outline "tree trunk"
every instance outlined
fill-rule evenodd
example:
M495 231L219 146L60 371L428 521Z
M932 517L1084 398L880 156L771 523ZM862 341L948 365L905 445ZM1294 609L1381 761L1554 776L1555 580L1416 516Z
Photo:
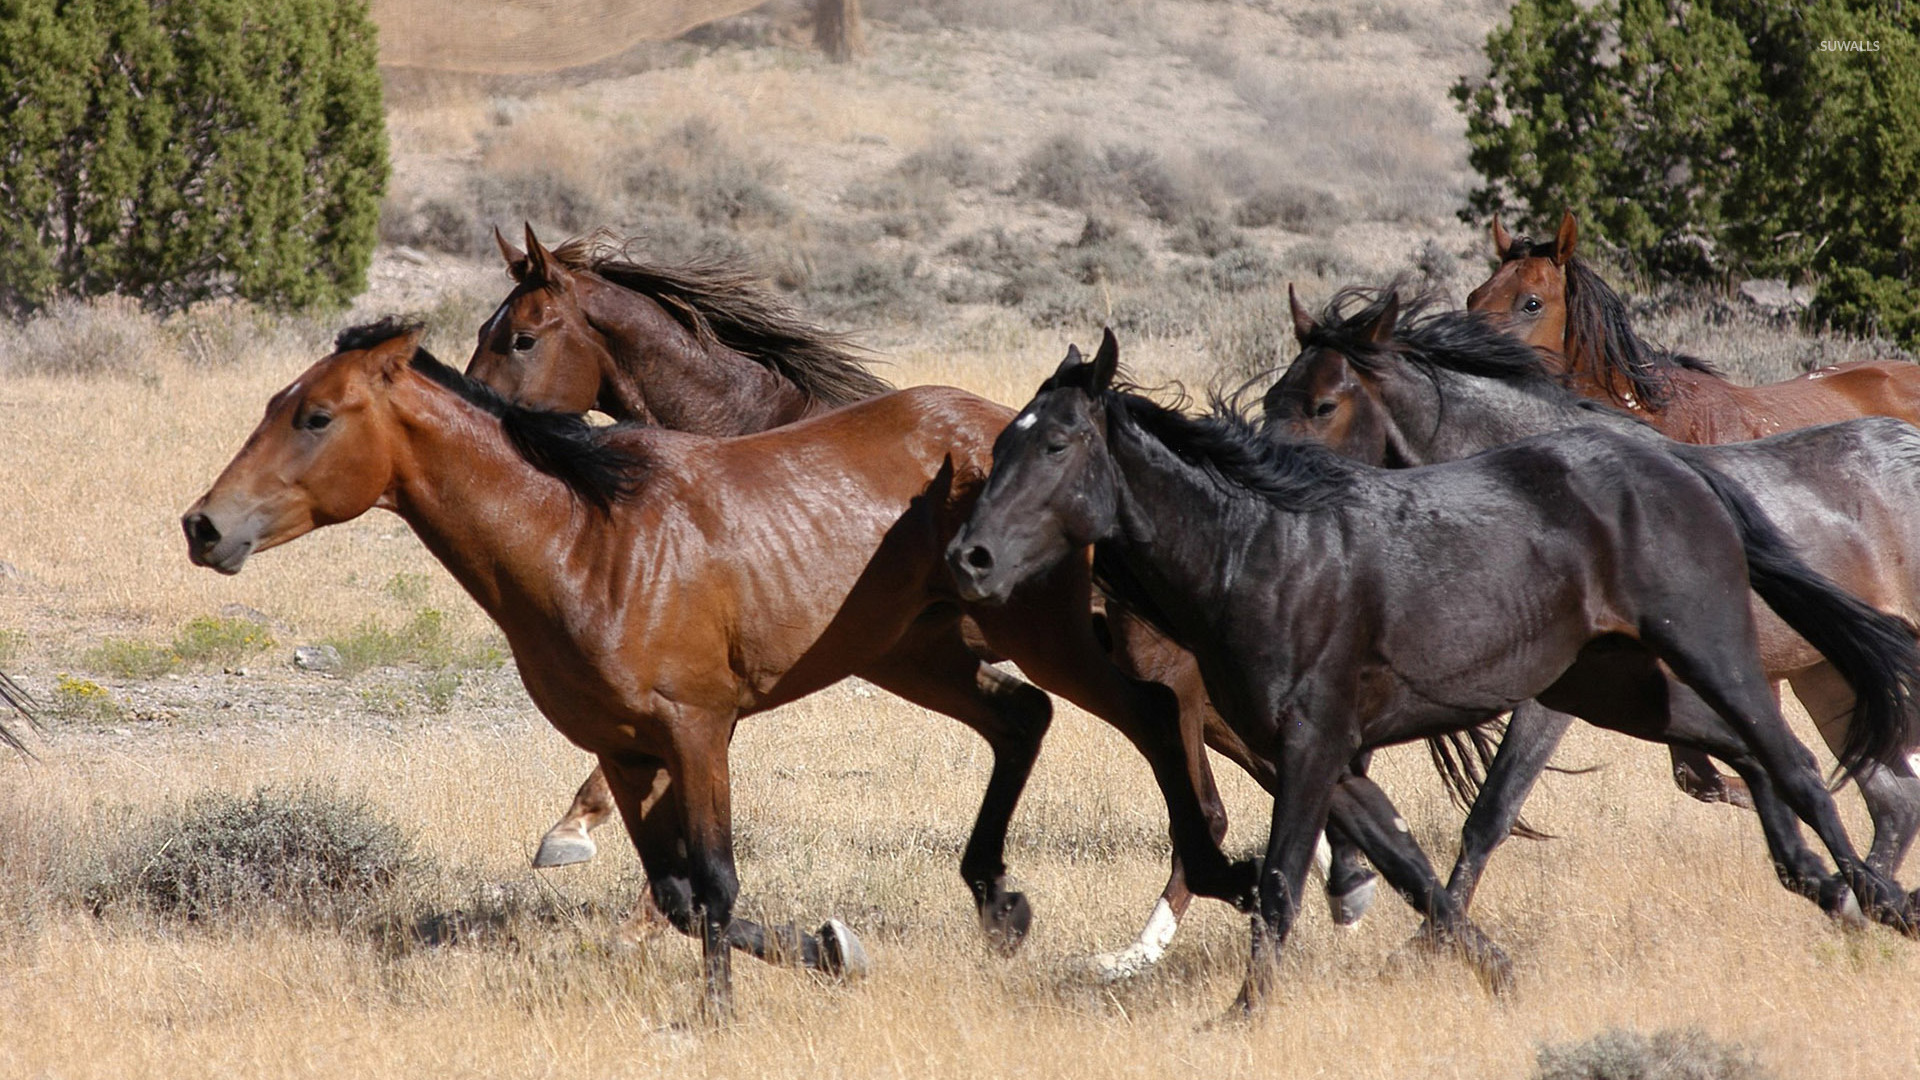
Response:
M859 0L815 0L814 42L833 61L843 63L850 61L858 54L864 51L864 38L861 24Z

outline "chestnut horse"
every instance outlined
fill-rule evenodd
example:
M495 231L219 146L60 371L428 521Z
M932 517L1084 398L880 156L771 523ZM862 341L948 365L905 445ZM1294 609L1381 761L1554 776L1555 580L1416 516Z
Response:
M1535 245L1528 237L1513 238L1496 218L1490 230L1500 264L1491 277L1469 293L1467 308L1501 317L1512 334L1548 352L1547 356L1581 393L1615 404L1647 420L1671 439L1698 444L1738 442L1819 424L1868 416L1890 416L1920 426L1920 366L1902 361L1864 361L1824 367L1789 380L1748 388L1729 381L1699 358L1662 349L1642 339L1632 328L1623 299L1577 254L1578 226L1572 212L1566 211L1553 240ZM1751 806L1741 781L1723 776L1702 757L1676 748L1672 762L1677 786L1698 800Z
M1506 317L1511 332L1536 347L1552 350L1575 387L1590 396L1606 399L1647 419L1670 438L1693 443L1738 442L1818 424L1866 416L1890 416L1920 425L1920 365L1901 361L1864 361L1828 366L1788 380L1749 388L1728 381L1703 360L1658 348L1639 337L1630 324L1623 300L1576 253L1578 230L1573 214L1566 212L1554 240L1536 245L1524 237L1515 240L1495 219L1491 235L1502 262L1493 275L1469 294L1468 309Z
M193 562L236 574L251 555L378 507L397 512L505 633L531 700L568 739L597 756L646 869L654 903L679 930L702 939L708 1013L731 1011L730 947L832 971L858 970L862 955L843 925L830 921L820 935L776 935L732 913L737 890L731 839L728 746L737 720L855 675L971 725L994 744L995 766L962 865L988 932L1017 945L1030 917L1025 897L1006 888L1002 858L1007 822L1051 716L1046 695L981 663L959 634L962 613L941 553L984 481L992 439L1011 411L949 387L905 390L756 436L719 440L635 425L597 431L580 418L520 408L434 359L417 345L418 329L390 321L344 332L332 353L271 399L263 420L214 485L182 518ZM1116 724L1147 756L1167 801L1176 846L1195 891L1249 904L1255 868L1220 855L1189 768L1202 749L1183 744L1171 692L1124 676L1110 664L1091 624L1089 568L1083 557L1035 584L1009 606L972 613L987 641L1038 683Z
M467 372L521 405L569 413L596 407L618 419L653 419L665 426L707 434L735 434L762 430L824 412L883 389L840 339L805 324L738 270L718 264L673 268L635 262L610 237L588 237L548 250L528 227L524 252L495 235L515 287L481 329ZM1374 893L1374 877L1358 857L1359 846L1429 922L1429 941L1457 949L1496 986L1505 985L1505 958L1455 913L1422 851L1396 823L1403 820L1382 791L1364 778L1365 760L1338 790L1324 872L1335 919L1348 925L1363 915ZM1205 742L1259 778L1269 771L1251 757L1206 701L1204 686L1190 656L1119 607L1109 606L1106 621L1114 662L1132 676L1164 684L1178 694L1183 722L1203 729ZM1108 980L1138 975L1162 957L1192 899L1176 860L1169 880L1137 939L1124 950L1094 957L1095 971ZM541 841L535 866L557 866L594 857L591 831L611 816L614 804L598 769L581 787L571 807ZM1227 824L1203 759L1201 796L1219 839Z

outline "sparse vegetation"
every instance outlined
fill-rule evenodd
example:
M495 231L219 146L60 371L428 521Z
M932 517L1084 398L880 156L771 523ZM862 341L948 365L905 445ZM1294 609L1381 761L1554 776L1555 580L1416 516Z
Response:
M120 714L120 707L108 690L94 681L62 673L57 678L53 693L55 714L63 719L82 722L103 722L117 719Z
M194 798L177 811L132 829L83 891L84 902L98 913L126 906L191 921L266 915L347 923L378 911L385 893L425 867L411 839L367 802L326 787L311 784L287 790L263 788L246 797L213 791Z
M1539 1048L1533 1080L1769 1080L1773 1076L1746 1047L1719 1043L1698 1029L1662 1030L1650 1036L1622 1029L1610 1029L1584 1042Z
M436 609L422 607L401 627L392 628L371 616L349 633L326 638L322 643L335 649L341 658L341 674L354 674L378 667L390 667L408 664L435 670L459 667L495 667L504 661L504 655L497 646L490 644L464 645L454 637L444 613Z

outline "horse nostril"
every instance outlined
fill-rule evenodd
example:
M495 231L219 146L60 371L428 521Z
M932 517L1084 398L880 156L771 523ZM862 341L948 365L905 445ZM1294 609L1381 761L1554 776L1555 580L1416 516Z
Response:
M982 545L975 545L968 550L965 555L965 562L971 568L982 571L991 570L993 565L993 559L989 550Z
M183 519L183 526L190 544L202 549L209 549L219 542L221 534L208 516L203 513L195 513Z

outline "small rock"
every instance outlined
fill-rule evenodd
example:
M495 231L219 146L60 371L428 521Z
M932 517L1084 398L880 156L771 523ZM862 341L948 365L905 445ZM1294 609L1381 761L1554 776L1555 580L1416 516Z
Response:
M303 670L318 672L331 672L339 669L342 663L341 656L335 647L328 645L311 645L298 647L294 650L293 661L294 666Z
M1814 290L1808 286L1790 287L1784 279L1751 279L1741 283L1739 287L1740 296L1752 307L1769 314L1781 314L1802 311L1809 307L1814 297Z
M426 254L410 246L400 245L393 249L394 256L399 260L419 266L429 265L432 261Z
M262 626L271 626L274 620L267 614L247 605L236 603L228 603L220 608L218 613L221 618L243 620Z

